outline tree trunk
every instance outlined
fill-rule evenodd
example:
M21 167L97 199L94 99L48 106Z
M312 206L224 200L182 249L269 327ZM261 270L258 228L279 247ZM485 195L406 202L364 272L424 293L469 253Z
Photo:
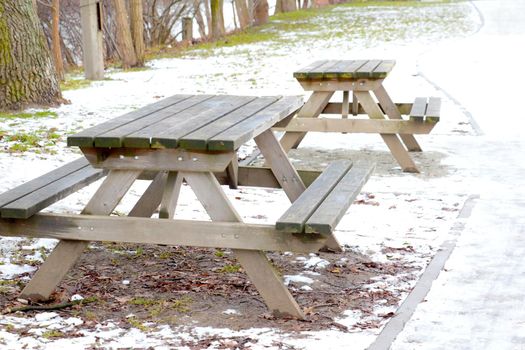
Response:
M282 0L276 0L275 11L274 9L274 14L277 14L282 12Z
M241 29L244 29L249 26L250 22L250 18L248 10L248 6L246 0L234 0L236 11L238 15L239 23Z
M115 11L116 30L117 42L119 54L121 58L123 68L128 68L133 67L137 65L137 59L131 37L131 33L128 18L127 12L124 1L120 0L114 0L113 3Z
M203 0L204 10L205 8L205 14L207 22L208 32L208 36L211 36L212 34L212 21L210 7L211 7L210 0Z
M287 12L296 11L297 9L297 7L296 0L281 0L281 8L282 12Z
M267 23L268 21L269 14L268 13L269 8L267 0L255 0L254 7L254 25L261 25Z
M51 38L53 57L55 67L57 76L59 80L64 81L64 68L63 64L61 48L60 27L60 17L59 19L60 11L60 0L52 0L51 12L52 16L52 29Z
M212 21L211 30L211 35L214 40L224 35L224 25L222 12L223 12L222 6L223 2L222 0L211 0L211 23Z
M198 25L198 27L199 33L201 38L204 39L207 37L206 31L206 27L203 16L200 7L201 0L194 0L194 12L196 21ZM205 2L204 4L206 6L207 6Z
M0 4L0 110L14 110L21 109L33 104L46 105L56 105L63 101L60 90L58 81L48 46L34 7L33 0L3 0Z
M130 21L131 33L133 40L134 47L137 60L137 66L144 66L145 55L144 34L144 28L143 13L142 0L130 0Z

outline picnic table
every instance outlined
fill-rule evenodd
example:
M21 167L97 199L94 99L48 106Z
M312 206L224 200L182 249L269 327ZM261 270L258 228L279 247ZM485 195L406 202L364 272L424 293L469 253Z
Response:
M79 147L84 157L0 195L0 236L21 236L57 238L59 243L22 291L22 297L36 301L48 298L75 263L90 241L105 241L210 247L231 249L271 311L276 314L303 318L304 314L265 255L264 251L316 252L323 247L340 248L333 235L336 226L370 175L373 166L344 160L333 163L322 172L296 171L271 129L275 124L293 116L303 103L300 97L272 96L268 97L195 95L175 95L68 137L68 145ZM283 189L292 203L290 207L273 226L244 223L220 185L274 187ZM103 177L103 182L80 214L52 214L39 212L58 200ZM174 218L177 201L183 180L189 185L213 221L178 220ZM138 178L152 181L127 216L109 216L130 188ZM240 146L253 139L270 167L243 167L238 164L237 152ZM160 218L151 218L158 208Z
M296 117L276 125L276 130L285 130L285 134L281 139L281 144L286 151L297 147L308 132L379 133L404 172L419 172L408 152L422 152L421 148L413 134L429 134L440 118L440 99L435 97L417 97L413 103L394 103L385 89L383 82L395 65L395 60L320 60L296 71L294 76L306 91L312 91L311 95ZM343 92L342 102L330 102L337 91ZM322 114L339 114L343 118L316 118ZM363 114L370 119L353 118ZM403 119L402 115L410 115L409 120ZM378 102L373 99L374 94ZM352 91L352 100L349 99Z

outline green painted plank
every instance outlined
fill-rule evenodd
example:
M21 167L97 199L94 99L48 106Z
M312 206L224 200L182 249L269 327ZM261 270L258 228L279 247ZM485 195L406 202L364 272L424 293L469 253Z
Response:
M326 60L318 60L320 61L315 61L312 63L306 66L301 68L295 72L293 74L294 78L298 79L299 80L308 78L308 74L321 66L326 63Z
M67 146L94 147L94 140L96 136L114 129L138 119L142 118L150 114L163 109L180 102L190 97L190 95L175 95L128 113L121 116L82 131L74 135L68 136L67 141Z
M89 163L85 157L82 157L55 169L43 175L18 186L1 194L0 195L0 208L14 201L51 183L69 175L70 174L89 165Z
M192 107L213 97L212 95L195 95L176 104L167 107L161 110L151 113L146 117L134 120L121 126L95 137L94 143L95 147L114 147L112 148L122 147L124 138L128 135L148 127L165 119Z
M241 122L251 116L259 112L282 98L278 96L274 97L261 97L251 101L247 104L215 121L193 132L188 134L179 140L179 147L181 148L193 150L206 150L207 146L208 140L226 130Z
M179 140L185 136L201 128L213 123L223 117L254 100L257 97L249 96L230 96L226 95L216 99L212 107L197 114L183 120L172 118L168 118L165 125L161 125L161 129L156 129L163 121L154 125L152 129L154 129L151 138L151 148L177 148L179 145Z
M324 75L325 70L326 71L338 63L338 61L336 60L326 60L319 66L307 72L304 72L303 77L304 78L297 78L296 76L296 79L301 80L306 80L304 79L313 80L322 79Z
M282 231L293 233L299 233L303 232L305 224L309 218L330 193L341 179L348 171L352 165L352 162L347 160L340 160L331 163L321 174L299 197L281 217L276 221L276 229Z
M223 132L215 136L208 141L208 150L217 151L236 150L244 143L250 140L268 129L276 123L297 111L303 104L302 96L286 96L275 103L239 123Z
M13 218L24 219L28 218L39 211L58 201L105 176L106 171L101 169L95 169L89 165L70 174L44 186L0 208L0 216L3 218Z
M379 79L386 78L393 68L395 66L396 62L395 60L382 60L380 64L375 68L371 74L371 78L375 78Z
M374 168L373 165L361 162L359 162L354 165L335 187L310 217L305 224L305 233L312 233L328 235L332 233L346 212L349 207L355 199L370 176Z
M426 110L426 114L425 121L432 123L437 123L440 119L441 99L437 97L430 97L428 103Z
M412 106L412 108L410 112L410 120L418 121L423 123L427 105L427 98L425 97L417 97L414 102Z

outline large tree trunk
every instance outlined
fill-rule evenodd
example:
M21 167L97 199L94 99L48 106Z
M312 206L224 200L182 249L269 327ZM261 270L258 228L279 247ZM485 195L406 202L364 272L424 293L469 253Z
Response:
M57 76L59 80L64 80L64 68L63 64L61 48L60 27L60 0L52 0L51 12L52 14L52 33L51 38L53 57L54 62Z
M137 66L144 66L145 55L144 32L143 9L142 4L142 0L130 0L130 21L131 33L133 40L134 47L137 60Z
M50 52L34 7L33 0L1 0L0 5L0 110L12 110L21 109L31 105L55 105L63 101Z
M287 12L296 11L297 9L297 7L296 0L281 0L281 8L282 12Z
M194 12L196 21L198 25L198 27L199 33L201 38L204 39L207 37L206 30L206 26L202 14L200 6L201 2L200 0L194 0ZM207 6L205 1L203 6Z
M267 0L255 0L254 7L254 25L260 25L264 24L268 22L269 14L268 12L269 8Z
M117 42L119 54L121 58L123 68L128 68L133 67L137 65L137 59L131 37L131 33L128 18L127 12L124 1L120 0L114 0L113 3L115 11L116 30Z

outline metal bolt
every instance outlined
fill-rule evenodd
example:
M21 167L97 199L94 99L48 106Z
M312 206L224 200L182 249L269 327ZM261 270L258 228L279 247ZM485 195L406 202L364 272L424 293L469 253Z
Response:
M134 156L134 159L137 160L140 158L138 156Z
M122 155L119 155L120 160L121 159L124 159L124 155L120 154Z
M198 159L197 157L193 157L192 160L193 161L195 162L199 160Z
M183 157L180 156L176 159L178 159L178 161L183 161Z

